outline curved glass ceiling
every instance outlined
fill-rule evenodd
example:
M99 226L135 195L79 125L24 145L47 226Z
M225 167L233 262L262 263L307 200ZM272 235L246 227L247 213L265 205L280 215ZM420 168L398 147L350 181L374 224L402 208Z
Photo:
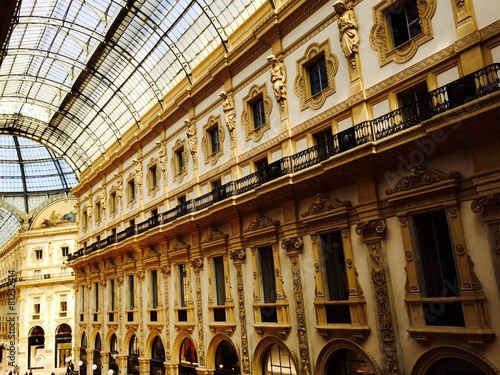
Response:
M68 164L52 150L36 142L29 139L12 135L0 135L0 194L2 198L0 202L0 247L21 228L23 218L28 218L52 197L62 193L68 193L71 188L77 184L76 175Z
M162 98L184 77L190 78L191 69L221 44L225 45L226 38L252 13L267 0L57 0L18 0L19 7L6 43L1 53L0 70L0 133L26 135L58 151L78 174L115 141L120 141L122 133L132 126L139 126L140 118L156 103L162 103Z
M53 151L38 143L25 138L0 134L0 194L3 196L10 196L36 194L59 191L67 191L77 183L75 174L70 167L61 157L56 155Z

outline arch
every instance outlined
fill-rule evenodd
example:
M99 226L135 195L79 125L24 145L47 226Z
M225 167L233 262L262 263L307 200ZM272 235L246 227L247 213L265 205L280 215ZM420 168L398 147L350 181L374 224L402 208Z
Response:
M129 337L126 348L127 362L127 374L135 375L139 375L140 371L139 359L140 353L139 345L137 335L133 332Z
M29 331L28 338L28 368L37 367L39 368L44 366L44 362L45 342L45 332L42 327L37 325L32 327Z
M464 347L450 345L446 346L440 346L434 347L424 352L416 362L412 370L411 375L420 375L427 374L431 369L433 365L437 364L440 360L448 358L461 359L472 364L488 375L500 375L500 370L491 362L480 354Z
M149 358L150 358L150 374L155 375L165 375L165 368L164 363L166 359L166 354L162 339L159 335L155 335L155 336L151 344L152 345L148 345L146 350L150 350L151 354Z
M231 339L228 335L219 333L214 336L210 342L206 351L206 364L207 368L212 369L216 369L216 353L219 346L223 341L228 341L233 347L238 355L238 358L240 358L240 364L241 362L240 353L240 349Z
M72 329L70 325L65 323L62 323L56 327L55 332L55 341L54 345L55 353L55 359L56 367L62 368L66 366L69 361L68 359L72 359L71 353L72 351Z
M316 364L315 374L320 375L326 374L328 369L329 361L336 352L343 349L347 349L359 354L364 360L366 362L370 364L373 370L374 375L382 375L382 371L375 360L375 359L365 348L353 341L345 339L334 339L325 345L319 354Z
M299 363L296 355L291 347L287 345L287 343L277 337L269 336L262 339L257 345L255 349L254 354L251 365L251 373L257 375L265 375L262 370L262 366L264 358L268 355L268 351L272 349L273 345L279 345L279 347L286 349L289 355L292 364L295 368L295 373L299 373Z

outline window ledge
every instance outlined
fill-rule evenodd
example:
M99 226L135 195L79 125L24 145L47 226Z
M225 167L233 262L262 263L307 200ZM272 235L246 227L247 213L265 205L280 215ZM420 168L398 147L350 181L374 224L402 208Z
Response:
M369 326L362 325L342 324L327 324L323 325L319 325L315 327L319 335L327 339L333 336L337 336L340 334L346 335L360 341L364 341L369 336L371 329Z
M219 322L215 323L210 323L208 324L209 328L212 332L221 331L222 331L230 335L232 335L234 332L236 328L236 324L232 323L224 322Z
M289 324L273 323L260 323L258 324L254 324L255 329L258 334L262 334L270 332L274 333L278 333L281 337L286 338L290 332L291 330L291 325Z
M176 322L178 323L174 323L174 328L175 326L176 331L186 331L190 333L192 333L193 332L195 328L195 324L194 323L184 322L180 322L182 323Z
M494 340L495 334L491 329L487 328L482 329L480 328L452 327L444 326L414 326L407 330L415 340L421 343L428 343L432 340L437 338L441 339L462 340L471 345L485 347Z

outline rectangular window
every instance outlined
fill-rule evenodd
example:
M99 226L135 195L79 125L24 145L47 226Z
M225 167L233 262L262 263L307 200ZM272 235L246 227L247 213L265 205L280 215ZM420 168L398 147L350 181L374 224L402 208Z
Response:
M35 257L37 260L41 260L43 256L43 251L41 250L35 250Z
M110 311L115 311L116 309L116 305L115 298L116 300L115 291L115 279L110 279L109 282L109 294L110 302L109 307Z
M156 178L158 177L157 172L157 167L158 166L154 165L149 168L150 187L151 188L156 188L157 186L158 179Z
M97 282L95 283L94 284L94 311L97 312L99 311L99 283Z
M62 256L65 257L69 255L69 248L68 246L64 246L62 247L61 248Z
M97 222L101 221L101 215L102 211L101 208L101 204L102 203L98 202L97 201L95 210L96 212L96 220Z
M307 69L309 79L311 96L313 96L329 87L328 83L328 79L326 69L326 64L325 59L323 53L319 58L315 60L308 64Z
M129 202L135 200L135 183L133 179L128 181L128 200Z
M258 250L260 272L261 272L260 278L263 302L266 304L273 304L270 306L264 306L260 308L262 322L277 322L277 312L275 304L277 300L275 270L272 247L268 246L257 249Z
M86 307L85 300L85 287L83 284L80 288L81 307L81 311L82 313L85 312Z
M116 212L117 210L117 197L116 192L111 192L110 196L110 200L111 212Z
M452 243L445 210L437 211L413 215L411 216L414 241L418 252L417 262L419 270L420 287L424 298L440 298L439 302L423 303L424 317L427 325L436 326L465 326L464 317L461 303L457 301L446 302L446 298L460 297L460 288Z
M60 297L60 304L59 309L60 313L59 316L62 317L66 316L67 312L67 294L61 294Z
M42 278L41 270L34 270L34 275L36 280L38 280Z
M219 134L218 127L214 127L208 131L208 133L210 141L210 153L213 154L220 150L219 138Z
M216 305L221 306L225 305L226 301L225 275L224 268L224 263L223 256L218 256L213 258L214 274L215 286L214 284L215 290L215 301L214 301Z
M349 295L348 279L345 262L345 258L341 233L338 231L319 235L319 246L321 250L321 264L324 273L325 287L325 296L327 301L349 301ZM328 323L351 323L350 309L348 304L326 304L325 307Z
M151 307L154 309L158 308L158 279L157 270L151 270L150 274L151 278Z
M178 264L179 278L179 291L180 307L187 307L187 289L188 285L187 280L187 272L186 265L184 264L180 264L179 266Z
M387 17L391 32L393 49L422 33L422 29L416 0L409 0L405 1L401 0L387 10Z
M133 275L129 275L128 277L128 281L129 303L129 309L132 310L135 308L134 293L134 277Z
M88 226L88 215L86 211L84 211L82 215L82 226L83 228L87 228Z
M431 117L432 113L431 102L428 93L427 84L424 82L397 94L398 101L403 119L412 123L415 124Z
M266 124L264 105L264 101L262 97L259 98L259 99L252 103L251 104L251 108L253 123L253 129L257 129Z
M177 169L176 173L178 174L185 170L186 166L185 163L184 152L184 148L180 148L175 151L176 162L177 164Z
M33 311L34 315L39 315L41 310L41 298L39 297L34 297L33 300Z
M69 271L68 267L61 267L61 275L62 277L66 277L69 276Z

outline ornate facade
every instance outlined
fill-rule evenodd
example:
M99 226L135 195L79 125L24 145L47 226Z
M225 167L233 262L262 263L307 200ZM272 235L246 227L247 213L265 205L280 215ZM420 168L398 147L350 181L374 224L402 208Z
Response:
M1 247L0 252L2 281L0 283L0 341L2 345L0 366L3 371L12 370L17 364L20 374L31 371L34 375L47 373L64 374L73 351L74 343L75 292L73 288L74 274L72 270L66 263L68 254L74 253L77 233L76 216L74 209L75 199L62 194L51 198L30 215L17 235Z
M67 258L75 272L76 310L74 358L80 374L105 374L109 369L120 374L415 374L499 374L500 294L500 133L498 129L500 86L500 4L475 0L359 0L346 2L274 0L260 8L226 41L229 48L210 55L133 129L81 175L80 184L72 190L78 201L78 249Z

